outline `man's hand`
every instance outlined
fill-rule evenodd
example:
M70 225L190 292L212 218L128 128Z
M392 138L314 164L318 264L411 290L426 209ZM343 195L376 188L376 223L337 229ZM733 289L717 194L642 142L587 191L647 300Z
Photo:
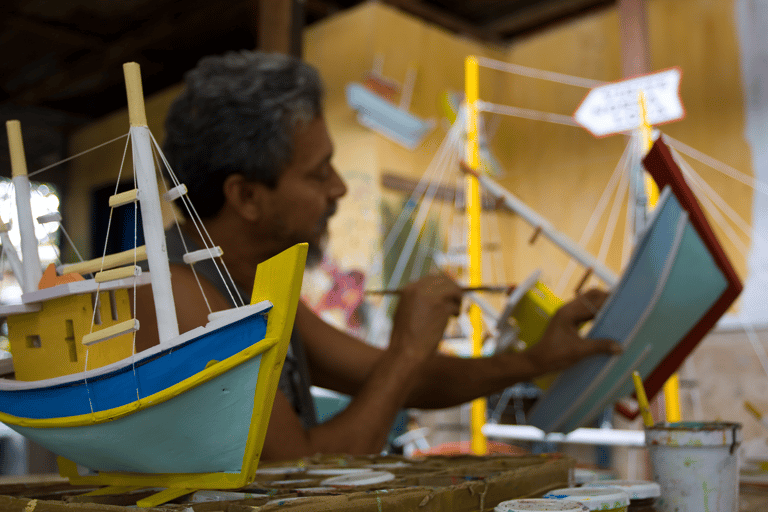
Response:
M390 343L391 348L421 359L425 359L433 354L442 339L449 317L459 315L462 297L462 289L444 274L427 276L405 286L400 295L400 301L394 316L392 336Z
M606 339L584 339L580 337L578 332L580 324L592 319L608 297L607 293L596 289L592 289L585 293L577 295L576 299L562 306L555 314L549 323L540 341L532 347L525 353L541 374L562 370L571 366L585 357L601 353L616 355L622 352L621 345L615 341Z

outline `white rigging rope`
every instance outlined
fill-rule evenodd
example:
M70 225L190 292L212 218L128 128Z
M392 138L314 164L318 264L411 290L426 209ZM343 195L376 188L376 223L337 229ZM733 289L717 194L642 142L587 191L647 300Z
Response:
M562 84L586 88L591 88L605 84L606 82L597 80L574 76L556 72L548 71L516 64L509 63L485 57L475 57L479 65L487 68L494 69L512 74L545 80Z
M625 146L624 151L611 176L579 240L579 245L585 248L592 238L600 220L608 204L610 199L616 191L622 175L628 172L627 167L627 163L631 149L629 144ZM557 286L556 292L559 296L563 294L568 283L577 267L577 263L574 259L570 259Z
M190 216L206 249L216 246L212 238L206 228L199 215L189 199L188 199L185 194L181 196L184 205L190 214ZM244 301L222 258L220 262L229 280L225 279L214 257L212 261L226 289L229 294L233 304L238 308L238 302L235 298L235 294L239 300L239 305L244 305ZM150 133L151 138L158 154L164 163L165 167L175 186L179 186L181 184L170 165L163 154L159 145L153 135ZM230 282L234 290L234 295L230 287Z
M752 227L717 193L715 189L711 186L673 149L673 157L675 157L675 161L679 164L684 175L690 179L696 180L697 184L701 187L703 193L707 195L726 215L746 236L751 238L753 235Z
M98 145L89 149L66 158L51 164L28 174L28 178L38 174L71 160L77 158L125 137L128 137L128 134L124 134L113 139Z
M681 153L686 155L732 178L768 196L768 184L762 182L751 176L740 171L733 167L722 162L665 134L664 139L669 142L670 146L676 149Z
M546 112L530 109L512 106L496 104L478 100L477 107L479 111L487 112L521 118L577 127L582 127L574 120L572 116Z
M688 182L693 186L694 190L701 191L697 196L698 200L702 203L706 210L721 228L727 237L736 248L744 255L748 254L749 248L743 241L717 208L701 185L700 178L686 163L681 168L684 175L688 178Z
M613 238L614 231L618 224L620 211L629 190L629 172L623 172L614 199L608 218L606 229L604 233L600 248L598 253L597 260L602 263L606 262L608 251Z

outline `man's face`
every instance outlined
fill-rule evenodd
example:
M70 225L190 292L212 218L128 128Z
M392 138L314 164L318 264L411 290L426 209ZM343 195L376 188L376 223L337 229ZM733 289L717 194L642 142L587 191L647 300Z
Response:
M297 243L307 242L309 246L308 265L319 263L322 256L324 239L327 235L328 221L335 212L338 199L348 190L331 163L333 148L324 119L317 118L295 135L295 150L293 160L282 173L275 189L270 193L269 204L271 226L267 228L275 239L284 240L286 248Z

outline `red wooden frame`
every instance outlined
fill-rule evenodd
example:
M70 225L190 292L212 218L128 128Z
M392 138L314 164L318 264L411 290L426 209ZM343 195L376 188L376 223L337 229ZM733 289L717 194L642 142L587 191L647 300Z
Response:
M690 221L722 272L728 284L722 295L667 356L645 379L644 386L648 397L653 397L660 391L666 381L682 364L687 357L733 303L742 290L742 284L716 237L691 189L688 185L668 146L660 136L642 162L645 168L651 175L661 190L668 184L684 209L688 212ZM617 404L616 410L632 420L640 411L628 409L624 404Z

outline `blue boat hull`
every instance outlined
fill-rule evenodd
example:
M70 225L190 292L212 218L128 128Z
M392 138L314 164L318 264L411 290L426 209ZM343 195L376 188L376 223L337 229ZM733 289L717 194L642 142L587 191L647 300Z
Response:
M114 371L91 378L84 378L65 384L45 385L45 381L40 381L41 386L30 389L0 389L0 412L19 418L40 419L69 417L110 410L130 404L166 389L200 372L212 361L221 361L262 340L266 332L266 317L262 312L245 318L212 332L160 352L148 358L137 358L135 364L128 364Z
M219 472L240 473L254 406L254 395L262 357L258 354L234 368L171 399L114 420L85 426L54 428L11 427L31 440L70 460L88 468L100 471L137 473L208 473Z

